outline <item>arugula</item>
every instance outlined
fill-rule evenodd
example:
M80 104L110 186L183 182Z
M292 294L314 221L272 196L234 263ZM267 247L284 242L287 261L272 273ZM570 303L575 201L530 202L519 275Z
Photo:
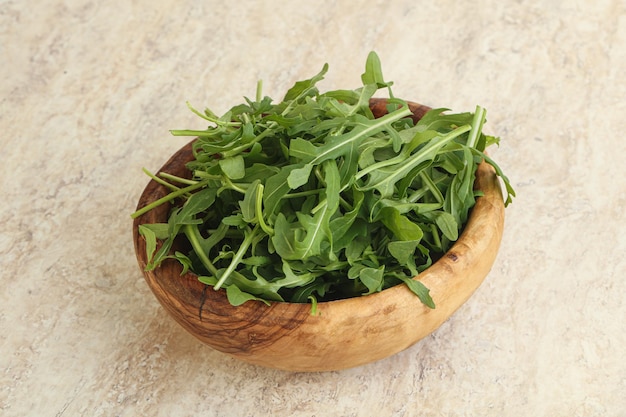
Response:
M237 306L249 300L310 302L316 312L317 302L369 294L403 283L428 307L436 308L428 290L416 277L446 251L458 237L478 196L473 187L477 165L482 159L493 165L505 184L507 206L515 195L509 181L494 161L483 153L486 147L499 140L482 132L487 113L479 105L474 113L445 113L445 109L433 109L415 124L407 103L393 96L392 83L384 79L379 58L373 51L367 58L361 88L320 93L316 85L328 71L328 65L310 79L296 82L278 105L270 97L263 97L259 83L255 100L247 99L218 118L209 108L201 112L189 106L194 113L212 124L205 130L172 130L175 136L196 136L193 146L194 158L187 165L194 175L190 181L164 173L150 176L173 191L167 196L135 212L134 218L161 204L176 201L166 224L142 225L139 231L147 241L148 269L156 269L164 259L175 258L199 276L200 281L217 289L225 288L230 303ZM375 119L368 102L380 88L389 91L388 114ZM171 254L177 237L185 236L190 250Z

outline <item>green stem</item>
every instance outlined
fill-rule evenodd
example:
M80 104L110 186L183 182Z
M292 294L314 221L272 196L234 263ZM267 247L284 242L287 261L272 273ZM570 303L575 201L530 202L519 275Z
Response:
M293 193L286 194L283 198L283 199L287 199L303 197L307 197L307 196L319 194L322 190L323 189L314 189L316 190L311 190Z
M262 207L262 200L264 188L263 184L259 184L257 187L255 208L257 221L263 231L270 236L274 236L274 229L267 225L264 219Z
M265 130L259 134L252 140L240 146L221 152L224 157L235 156L240 154L244 151L250 149L254 144L259 142L266 137L275 132L275 128L278 127L278 124L274 122L269 122Z
M352 211L354 208L340 195L339 197L339 201L340 205L344 208L345 211Z
M442 176L435 180L431 178L426 174L420 173L420 176L426 184L419 189L415 190L407 199L408 202L412 203L416 202L426 195L427 191L438 190L437 184L441 182L446 178ZM443 203L443 201L439 201L437 197L438 203Z
M433 236L434 242L434 244L437 248L442 249L442 245L441 241L439 237L438 231L436 225L432 224L431 225L431 231Z
M217 277L218 272L216 267L212 263L205 252L203 250L200 243L200 238L198 229L189 224L184 226L184 232L192 246L195 252L202 263L207 269L210 273Z
M180 188L170 183L169 183L156 175L153 174L145 168L143 168L142 171L153 180L161 185L162 185L174 191L176 191L180 189ZM159 174L165 178L166 178L165 173L161 173Z
M131 214L131 218L136 218L142 215L156 207L160 205L170 201L187 193L203 187L207 184L207 181L202 181L190 186L180 189L169 194L147 205L142 208Z
M408 155L403 151L401 154L395 157L377 162L361 170L355 175L355 179L359 179L373 171L379 169L401 162L407 159Z
M195 170L194 173L194 177L195 177L207 180L221 180L223 176L219 175L209 174L207 172L200 170Z
M241 125L241 122L227 121L221 120L216 117L212 117L195 109L188 100L186 104L189 109L195 114L203 119L214 123L218 125L227 126L232 126L237 127ZM175 132L185 132L182 130L178 130Z
M177 182L183 184L189 185L193 185L197 183L198 181L183 178L167 173L161 172L163 173L160 173L161 177L162 177L168 180ZM178 189L178 187L175 188Z
M485 109L477 105L472 123L472 128L470 132L468 137L467 146L471 148L475 148L481 133L483 125L485 121L486 113Z
M444 202L444 198L441 192L434 182L431 177L430 177L422 171L419 174L419 175L423 182L427 187L430 191L433 196L434 196L438 203L443 204Z
M255 237L260 227L257 223L253 230L248 229L247 227L245 237L224 273L220 276L218 282L214 285L214 290L219 290L241 261Z
M242 194L246 194L246 189L234 184L227 176L223 175L221 178L226 187L221 187L224 188L231 189L238 192Z
M317 206L316 206L311 210L311 214L315 215L316 213L322 209L326 209L326 208L328 205L327 199L325 198L319 202Z
M260 80L257 82L256 95L256 101L259 102L262 100L262 92L263 82L264 81Z

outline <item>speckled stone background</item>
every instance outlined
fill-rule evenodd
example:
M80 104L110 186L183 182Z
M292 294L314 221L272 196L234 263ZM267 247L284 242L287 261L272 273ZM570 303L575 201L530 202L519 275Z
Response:
M495 1L238 1L26 1L0 0L0 374L0 416L626 416L626 182L624 124L626 117L626 4L621 0ZM360 368L328 373L290 373L249 366L203 346L172 321L149 292L133 255L130 215L147 180L140 168L156 169L188 139L170 137L169 128L205 127L185 106L185 101L222 112L246 95L253 96L258 78L264 80L265 92L279 100L294 81L314 75L326 61L331 68L322 89L357 87L368 51L378 51L387 78L395 81L396 96L459 111L473 110L477 103L489 109L487 130L502 137L502 146L491 151L513 182L519 196L507 210L506 231L494 269L473 297L435 333L396 356Z

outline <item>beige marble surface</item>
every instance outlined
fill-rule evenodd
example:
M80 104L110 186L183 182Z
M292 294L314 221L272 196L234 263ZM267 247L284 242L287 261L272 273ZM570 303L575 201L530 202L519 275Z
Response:
M626 214L624 119L626 115L626 4L620 0L495 1L243 1L25 1L1 0L0 5L0 391L0 416L626 416ZM140 168L156 169L187 139L170 137L167 129L205 126L185 108L185 100L221 112L254 92L257 79L263 79L266 93L278 99L294 81L315 74L325 61L331 68L322 88L358 87L365 57L372 48L380 54L387 78L395 81L395 95L436 106L472 111L477 103L489 109L488 130L502 137L502 146L492 152L514 183L519 196L507 210L506 232L495 267L473 298L434 334L396 356L360 368L330 373L286 373L247 365L206 348L170 320L149 291L134 258L129 215L147 181Z

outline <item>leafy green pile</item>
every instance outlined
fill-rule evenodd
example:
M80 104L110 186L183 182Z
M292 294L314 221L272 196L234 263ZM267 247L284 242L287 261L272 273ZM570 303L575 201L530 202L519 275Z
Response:
M393 96L390 83L383 79L379 58L373 51L368 57L361 87L355 90L338 90L320 93L316 86L328 70L327 65L313 78L297 82L278 105L262 95L260 82L255 101L247 99L220 117L207 109L202 113L190 107L192 111L212 124L205 130L176 130L173 135L198 136L193 145L195 159L187 164L194 176L189 180L163 173L149 176L173 190L168 196L133 213L134 218L165 202L174 202L167 224L144 224L139 228L147 243L149 270L157 267L164 259L173 257L198 275L200 281L217 289L226 288L228 299L234 306L250 300L301 302L316 302L370 294L404 282L428 307L435 308L428 289L414 278L445 252L458 237L478 194L473 188L477 164L484 159L494 166L507 187L507 205L515 193L497 165L482 151L498 139L482 134L486 112L478 106L475 113L444 114L444 109L431 110L416 124L406 102ZM369 106L371 97L380 89L388 89L388 114L376 119ZM187 237L189 251L171 254L174 241L179 234Z

